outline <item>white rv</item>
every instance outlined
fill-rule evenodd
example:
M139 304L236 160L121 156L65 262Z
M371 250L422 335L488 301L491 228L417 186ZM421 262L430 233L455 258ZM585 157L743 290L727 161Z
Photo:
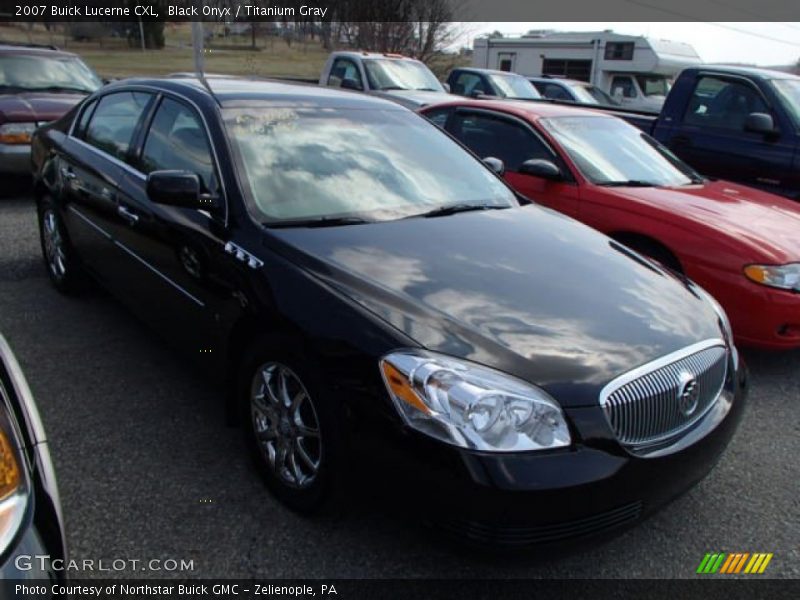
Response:
M634 109L658 111L663 103L671 81L683 68L700 64L701 60L692 46L685 43L619 34L607 30L596 32L573 32L533 31L520 37L485 37L474 39L472 67L513 71L527 77L552 76L587 81L607 92L625 106Z

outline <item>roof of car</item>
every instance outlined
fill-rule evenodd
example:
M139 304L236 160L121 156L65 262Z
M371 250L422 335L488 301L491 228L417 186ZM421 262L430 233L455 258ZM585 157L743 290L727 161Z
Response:
M0 41L0 53L5 54L14 54L35 55L71 57L77 56L73 53L61 50L55 46L51 46L32 44L27 44L7 42Z
M480 73L505 76L509 75L513 76L522 77L522 76L516 73L505 71L490 69L470 67L458 67L452 70L455 71Z
M530 100L478 100L464 99L450 102L444 102L425 107L421 112L427 112L428 110L453 106L461 106L479 109L495 110L512 114L530 120L535 120L541 118L566 117L573 116L614 117L601 111L542 101Z
M528 77L527 79L533 82L562 84L566 86L571 86L594 87L591 83L584 81L573 79L557 77L543 77Z
M405 60L419 62L415 58L395 53L385 53L361 51L337 51L332 54L339 58L341 56L346 57L366 59L382 59Z
M202 97L211 98L223 107L229 108L265 105L276 107L311 108L315 107L334 108L351 108L385 110L408 110L396 103L358 92L342 90L311 84L266 79L226 76L217 77L209 76L201 80L194 75L168 78L141 78L120 80L103 88L109 90L129 86L148 87L165 90L195 98Z
M756 67L752 67L736 65L711 65L700 65L693 67L689 67L694 71L700 71L723 72L744 75L764 79L800 79L800 77L784 71L779 71Z

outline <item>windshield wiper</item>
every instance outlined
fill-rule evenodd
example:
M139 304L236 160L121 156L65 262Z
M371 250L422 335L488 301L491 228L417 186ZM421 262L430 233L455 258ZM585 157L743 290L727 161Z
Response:
M405 88L398 86L386 86L378 88L378 91L384 91L403 90L407 90L407 88Z
M511 207L508 205L477 204L464 204L455 204L442 206L423 213L411 215L405 218L414 218L418 217L429 218L452 215L457 213L498 209L505 209Z
M656 187L661 185L657 183L639 180L621 180L619 181L609 181L597 183L598 186L609 187Z
M306 219L298 219L263 223L270 228L298 228L302 227L309 228L338 226L363 224L372 222L360 217L352 216L344 217L322 217Z
M38 88L21 88L26 91L39 92L75 92L85 94L91 94L94 90L89 90L85 88L65 86L59 85L55 85Z
M422 88L415 88L416 91L421 91L438 92L442 90L428 87L424 87Z

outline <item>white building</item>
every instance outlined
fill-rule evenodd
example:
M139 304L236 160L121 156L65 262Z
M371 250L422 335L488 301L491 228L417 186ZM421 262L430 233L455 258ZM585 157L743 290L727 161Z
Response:
M701 60L692 46L685 43L619 34L608 30L595 32L569 32L533 31L520 37L486 37L474 39L473 67L512 71L528 77L536 77L544 75L584 80L593 83L631 108L659 109L669 88L669 82L685 67L700 64Z

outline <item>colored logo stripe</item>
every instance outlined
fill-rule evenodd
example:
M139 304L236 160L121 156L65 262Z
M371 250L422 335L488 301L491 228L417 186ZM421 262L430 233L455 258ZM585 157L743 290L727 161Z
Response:
M773 553L732 553L728 554L724 553L706 553L703 559L697 569L697 574L713 574L718 572L722 574L737 574L743 572L746 574L760 574L765 572L767 566L773 557Z

